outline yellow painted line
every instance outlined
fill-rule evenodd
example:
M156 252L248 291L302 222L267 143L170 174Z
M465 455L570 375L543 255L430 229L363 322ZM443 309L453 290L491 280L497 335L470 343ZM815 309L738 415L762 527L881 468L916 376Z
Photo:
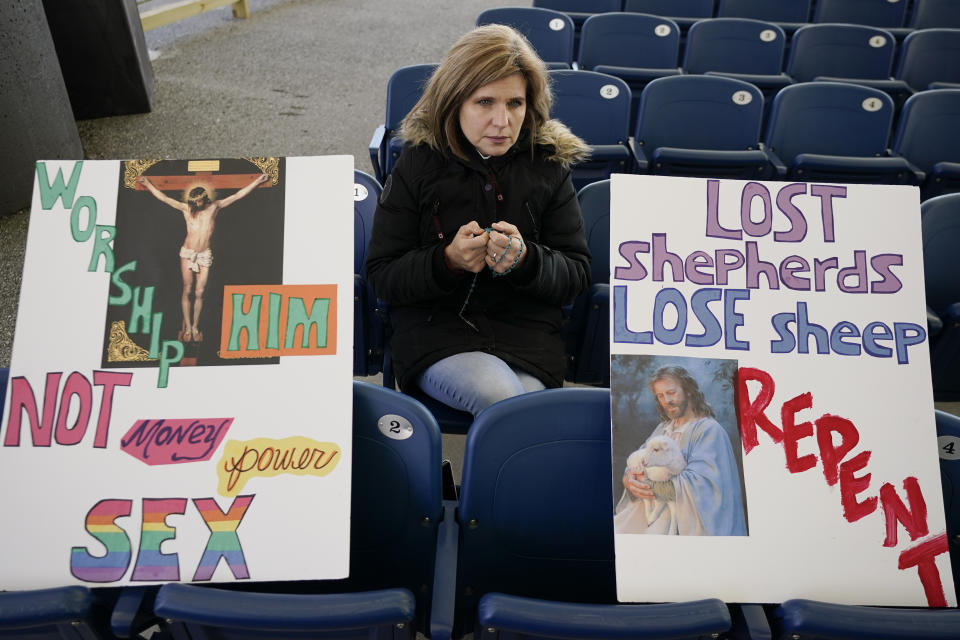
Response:
M140 16L143 30L146 31L173 23L205 12L225 6L232 6L234 18L249 18L250 12L247 0L183 0L159 8L141 12Z

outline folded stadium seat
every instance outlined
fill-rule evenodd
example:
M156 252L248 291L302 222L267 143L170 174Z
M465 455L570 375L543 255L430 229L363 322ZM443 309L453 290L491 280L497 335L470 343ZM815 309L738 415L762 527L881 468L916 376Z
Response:
M578 60L580 69L594 71L618 77L629 86L633 98L630 113L631 123L635 123L636 113L642 88L653 79L682 73L678 63L680 35L679 27L670 19L648 14L630 13L608 13L592 16L584 23Z
M370 156L376 179L383 184L392 169L402 150L402 143L395 135L403 119L419 99L430 77L437 66L433 63L404 66L398 69L393 73L388 81L386 99L386 115L384 124L377 127L368 146Z
M925 290L927 306L934 398L938 401L960 401L960 280L957 276L960 271L957 258L960 245L960 193L952 193L925 200L921 205L921 222L923 249Z
M785 71L795 82L827 81L856 83L884 91L893 99L895 114L913 91L905 81L891 77L896 42L892 34L880 28L849 24L813 24L802 27L794 33Z
M945 640L957 638L957 631L960 627L960 610L954 609L946 610L903 608L888 608L834 604L802 599L794 599L785 602L775 608L771 616L771 624L775 638L820 638L834 640L859 640L869 638L873 640Z
M762 179L775 179L785 174L786 168L778 158L764 150L759 140L764 102L759 89L747 82L727 77L700 75L685 75L653 80L642 92L634 138L632 142L637 172L654 174L755 180Z
M960 4L954 0L914 0L908 25L915 29L942 28L960 28Z
M452 511L445 516L441 490L441 445L439 429L431 414L415 400L379 385L353 381L353 458L350 559L349 578L342 580L203 585L169 584L160 588L153 608L162 628L181 638L318 637L372 637L413 638L416 632L427 634L432 605L435 561L438 550L438 534L452 522ZM448 590L440 590L437 603L450 597ZM450 602L436 607L453 608Z
M108 595L115 597L120 589L100 589L92 590L83 586L66 586L44 589L0 592L0 638L14 640L58 640L63 639L90 640L113 638L108 622L112 602L105 602L104 597Z
M574 70L554 70L549 72L553 86L555 98L551 116L560 120L591 146L591 158L572 167L574 186L578 190L591 182L608 178L614 172L622 173L631 171L632 159L629 147L631 92L626 83L617 77L592 71Z
M904 158L894 154L887 148L893 114L892 99L884 92L864 86L834 82L810 82L790 85L779 92L774 99L764 140L769 151L782 160L787 169L787 178L808 181L895 184L919 184L923 179L923 173Z
M777 23L789 37L794 31L810 22L811 0L779 0L775 2L768 0L719 0L716 13L716 17L730 17L749 18Z
M814 8L813 23L844 23L880 27L890 32L897 40L901 40L913 30L905 26L908 0L816 0Z
M939 460L946 521L947 534L955 591L960 594L960 417L937 409L935 413L939 451Z
M678 25L682 32L686 32L696 21L706 18L712 18L714 13L714 0L625 0L623 10L629 12L650 14L669 18Z
M381 191L381 186L375 178L359 170L354 170L354 295L354 354L353 375L362 377L375 375L382 370L384 329L382 315L379 311L376 298L366 279L366 256L374 215Z
M896 78L904 81L916 91L921 91L933 88L960 88L960 29L933 28L914 31L905 38L901 47L901 51L895 74Z
M525 394L502 401L480 414L467 437L458 518L457 599L453 638L473 632L476 639L504 640L515 638L677 638L714 637L731 629L732 621L728 608L718 599L657 605L616 605L611 481L610 394L608 389L566 387Z
M538 54L547 64L550 69L571 69L574 58L574 23L567 14L549 9L537 7L503 7L485 10L477 18L477 26L488 24L501 24L510 26L521 32L530 42Z
M730 77L748 82L760 89L764 96L765 106L769 106L773 96L782 88L794 81L782 71L786 47L786 38L782 29L774 23L744 18L714 18L696 22L688 32L682 68L686 74L706 74Z
M905 158L925 173L926 177L921 186L921 195L924 200L941 194L960 191L960 89L932 89L914 94L905 104L900 117L891 150Z
M574 43L574 58L579 50L580 34L582 26L586 19L596 13L617 12L622 10L622 0L533 0L533 6L564 12L573 20L575 26Z
M591 255L591 286L576 299L565 327L565 340L568 363L566 378L569 382L609 387L610 374L609 361L609 242L610 179L590 183L578 192L578 196L584 223L585 232Z

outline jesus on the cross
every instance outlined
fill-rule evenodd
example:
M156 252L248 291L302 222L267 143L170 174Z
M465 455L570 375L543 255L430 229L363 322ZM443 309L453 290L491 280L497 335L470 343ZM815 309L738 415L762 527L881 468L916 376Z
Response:
M206 188L198 186L190 190L185 203L170 197L143 175L138 181L160 201L182 212L186 227L186 235L179 253L183 286L181 298L182 326L177 338L182 342L201 342L203 337L199 329L199 320L202 308L204 291L213 261L211 242L217 216L220 210L245 197L258 186L270 179L268 174L259 174L254 180L231 195L222 199L212 200ZM191 295L194 301L191 310Z

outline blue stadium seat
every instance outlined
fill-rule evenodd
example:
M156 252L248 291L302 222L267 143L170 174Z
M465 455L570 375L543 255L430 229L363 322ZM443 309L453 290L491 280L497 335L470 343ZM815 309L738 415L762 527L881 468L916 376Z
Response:
M914 31L904 39L896 70L895 77L904 81L917 91L935 88L960 88L960 29L927 29Z
M584 222L584 228L591 255L591 286L575 300L567 322L566 349L568 360L566 379L573 383L609 386L610 373L609 362L609 295L610 179L591 183L579 191L578 196Z
M844 23L880 27L886 29L901 29L905 27L908 0L817 0L814 10L813 23Z
M631 153L627 144L630 133L630 115L631 92L626 83L617 77L591 71L555 70L549 72L553 85L555 99L551 116L560 120L591 146L592 154L590 159L573 167L573 182L578 190L591 182L607 178L614 172L629 172L631 168Z
M774 2L767 0L719 0L716 13L716 17L730 17L749 18L777 23L789 36L800 27L808 23L810 18L811 0L778 0Z
M655 174L746 179L774 179L785 173L786 169L778 159L762 149L759 140L764 100L758 88L744 81L725 77L701 75L685 75L653 80L642 92L633 144L637 171Z
M960 4L954 0L914 0L909 26L915 29L942 28L960 28Z
M161 587L154 606L154 613L181 638L225 638L262 636L274 638L305 637L305 632L341 632L337 637L413 637L416 632L428 633L439 534L453 519L445 520L442 500L440 432L432 415L414 399L376 384L353 381L353 458L350 560L349 578L343 580L237 584L206 586L172 584ZM377 627L387 636L374 635Z
M920 184L924 174L902 157L893 155L887 148L893 114L893 102L885 92L858 85L835 82L811 82L790 85L779 92L774 99L764 140L769 150L782 160L788 169L788 178L808 181L902 184Z
M894 152L902 156L925 173L926 178L921 186L922 199L960 190L960 88L927 90L914 94L905 104L899 120L892 148Z
M937 409L935 412L939 450L941 480L945 510L947 535L954 582L956 592L960 593L960 417Z
M386 99L386 115L384 124L377 127L368 146L370 156L376 179L383 184L399 156L402 149L402 142L394 136L403 119L419 99L429 79L437 65L432 63L405 66L396 70L388 81Z
M533 6L551 9L565 13L573 20L575 26L574 43L574 58L579 49L580 35L582 26L586 19L595 13L618 12L622 10L622 0L533 0Z
M67 586L46 589L0 592L0 639L8 640L93 640L113 637L106 622L110 614L109 603L103 603L97 594L116 593L116 589L99 589L95 591L83 586ZM5 379L2 386L5 393Z
M454 638L474 631L475 638L685 638L724 632L732 626L728 609L719 599L662 605L617 605L614 578L610 438L610 395L608 389L562 388L531 393L504 400L481 413L467 437L458 517L457 602Z
M414 596L408 591L401 589L339 594L289 594L274 592L247 593L188 584L170 583L160 587L154 606L155 613L163 618L170 637L180 640L228 640L261 637L277 640L301 638L366 638L413 639Z
M926 301L930 328L931 360L934 398L939 401L960 401L960 320L960 268L957 257L960 244L960 192L938 196L924 201L921 205L921 218Z
M798 29L793 36L785 71L795 82L807 82L821 80L856 83L884 91L892 97L896 112L913 92L907 82L891 78L896 42L891 33L880 28L850 24L811 24Z
M701 74L711 72L719 72L748 81L763 89L764 84L772 86L775 92L790 83L791 79L782 72L786 45L786 40L783 30L774 23L744 18L715 18L699 21L690 28L684 53L683 70L690 74Z
M625 0L623 10L629 12L650 14L669 18L677 24L681 30L686 31L698 20L706 18L712 18L714 13L714 0Z
M783 603L773 611L771 624L776 638L828 638L832 640L861 640L867 638L874 640L908 638L912 640L942 640L955 639L960 628L960 609L940 610L874 607L835 604L802 599L793 599Z
M445 527L440 473L441 457L440 431L432 415L417 400L381 386L354 380L353 385L353 496L350 520L350 577L342 580L238 584L232 583L215 587L173 584L160 588L153 611L185 637L206 637L213 627L218 638L249 637L258 633L271 637L304 637L303 632L354 630L335 637L377 637L362 629L381 627L402 637L413 637L414 632L428 633L439 532Z
M578 61L580 69L600 72L621 78L630 88L633 100L631 106L631 122L635 122L636 113L642 88L653 79L682 73L679 64L680 30L676 23L667 18L647 14L631 13L609 13L589 17L583 26Z
M574 58L574 39L575 27L571 18L566 13L539 7L503 7L485 10L477 18L477 26L488 24L501 24L510 26L521 32L530 42L538 54L547 64L550 69L571 69Z
M354 353L353 376L372 376L382 371L384 329L382 317L373 291L366 281L366 256L374 215L381 191L381 186L375 178L356 169L354 175L354 295Z
M731 77L751 83L759 89L764 97L764 123L774 94L794 81L782 71L786 48L786 37L784 31L775 23L743 18L714 18L697 22L688 31L684 55L683 70L689 74L705 74Z
M533 6L546 8L566 13L572 17L579 26L592 14L610 12L617 12L622 10L622 0L534 0Z

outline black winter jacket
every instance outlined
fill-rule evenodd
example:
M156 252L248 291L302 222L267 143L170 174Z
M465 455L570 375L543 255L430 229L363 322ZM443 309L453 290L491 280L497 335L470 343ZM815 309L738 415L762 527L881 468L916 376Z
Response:
M533 154L523 137L505 155L465 162L423 144L406 146L385 185L375 217L367 260L367 276L377 296L389 304L392 329L392 360L401 389L411 389L424 369L443 358L465 351L486 351L539 378L548 387L562 386L565 362L561 330L561 306L572 301L590 283L589 255L580 210L568 167L548 158L552 148L537 146ZM461 226L474 220L483 228L502 220L516 225L529 254L513 272L495 279L488 268L477 274L449 269L442 252ZM460 317L461 308L476 330Z

